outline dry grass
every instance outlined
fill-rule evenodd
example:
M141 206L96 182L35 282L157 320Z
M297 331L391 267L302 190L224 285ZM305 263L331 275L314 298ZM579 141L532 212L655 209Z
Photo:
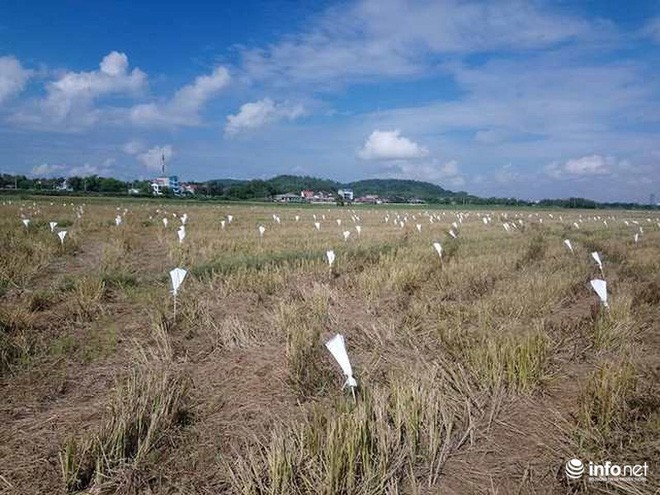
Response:
M175 428L185 423L187 412L186 398L188 385L186 379L172 361L172 351L164 326L160 325L155 331L156 350L140 349L136 364L116 386L104 422L98 431L86 433L83 437L68 439L64 444L59 456L63 480L68 492L73 492L92 487L101 492L111 492L121 486L123 490L130 490L131 477L125 473L138 471L146 463L155 461L158 448L168 443L167 436Z
M157 202L87 201L81 218L76 213L82 204L43 200L5 205L0 222L0 390L8 399L0 408L0 482L22 493L88 492L107 493L381 494L386 493L562 493L572 489L557 473L569 455L587 459L652 458L658 431L658 281L660 232L644 213L622 212L465 211L383 207L355 209ZM358 387L355 400L342 386L345 378L323 344L335 333L344 334ZM594 249L602 253L611 309L601 308L588 280L601 275L589 256ZM167 272L178 265L190 271L178 294L175 320ZM624 219L645 225L640 244L632 245ZM655 484L638 487L612 485L614 493L652 493ZM52 219L69 232L63 246L47 226ZM180 245L175 232L187 212L186 239ZM331 271L324 257L329 248L338 256ZM21 226L20 214L32 218L29 230ZM118 207L124 218L121 227L113 224ZM558 418L550 429L537 418ZM563 239L570 238L576 253L566 250ZM442 242L442 259L431 245ZM258 224L267 227L262 239L257 232ZM235 221L219 227L230 213ZM446 233L452 228L459 233L455 240ZM501 224L517 225L507 233ZM341 231L353 232L345 242Z

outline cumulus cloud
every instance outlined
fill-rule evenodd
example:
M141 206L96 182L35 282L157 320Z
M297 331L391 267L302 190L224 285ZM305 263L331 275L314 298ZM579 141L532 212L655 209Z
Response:
M594 154L575 159L570 159L564 163L554 162L545 167L546 174L556 179L569 178L578 178L583 177L608 175L612 174L617 163L613 157L606 157ZM622 162L625 166L626 162Z
M132 140L122 145L122 150L127 154L133 156L150 170L160 170L162 166L163 160L167 163L171 160L174 154L174 150L171 144L162 145L162 146L157 145L147 149L147 146L141 140Z
M287 102L276 103L269 98L266 98L253 102L246 103L241 106L237 114L227 116L227 123L225 127L225 135L230 137L238 134L243 131L256 129L262 127L266 124L285 119L294 120L305 114L305 108L300 104L294 104Z
M132 140L125 143L122 147L122 151L127 154L132 155L136 155L145 149L145 146L143 142L138 140Z
M30 173L34 177L65 177L82 176L82 177L94 175L103 176L112 176L112 171L111 166L115 163L114 159L110 158L105 160L101 164L97 165L86 163L79 165L52 164L46 163L41 164L32 168Z
M359 157L364 160L380 160L384 161L393 160L404 160L424 157L428 155L428 149L401 135L399 130L386 131L374 130L367 139L365 143L358 153Z
M145 86L147 77L145 73L136 68L129 72L128 57L123 53L114 51L104 57L100 63L100 70L88 72L68 72L56 81L49 84L47 88L48 95L43 104L43 108L55 121L60 122L64 120L74 112L88 110L91 104L95 99L105 95L137 92Z
M33 102L22 109L12 117L13 121L21 124L63 130L77 130L91 125L99 121L103 112L95 107L96 100L111 95L136 95L146 86L147 75L138 68L129 71L128 57L123 53L112 51L101 60L98 70L86 72L65 72L56 79L46 85L46 97Z
M33 167L31 171L32 176L37 177L47 177L57 175L62 175L62 172L67 168L62 165L43 163Z
M459 168L459 164L456 160L452 160L442 163L437 160L433 160L429 162L414 162L400 161L386 166L384 175L391 178L411 180L417 180L435 183L447 187L455 188L462 187L466 181Z
M20 62L14 56L4 56L0 58L0 104L1 104L23 91L27 82L33 72L23 68Z
M224 67L218 67L210 74L197 77L194 82L179 89L171 99L163 103L156 103L140 104L133 107L130 113L131 120L135 123L141 125L170 126L191 126L200 124L199 113L210 99L229 84L231 78L228 70Z
M169 144L161 146L155 146L143 152L136 153L136 158L150 170L159 170L161 169L163 158L166 163L170 161L173 156L174 152L172 145Z

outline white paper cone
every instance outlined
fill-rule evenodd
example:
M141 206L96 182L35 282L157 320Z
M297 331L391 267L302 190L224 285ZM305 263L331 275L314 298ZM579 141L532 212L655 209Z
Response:
M328 349L338 363L347 379L344 386L348 386L352 388L357 387L357 382L353 376L352 369L347 353L343 336L341 334L337 334L325 344Z
M232 223L233 219L233 215L227 215L227 221L230 225Z
M57 234L61 242L62 245L67 234L67 231L59 231Z
M433 246L441 259L442 257L442 247L440 243L440 242L435 242L434 241Z
M225 220L221 220L220 225L221 223L221 228L224 229L225 227Z
M30 220L28 219L23 219L22 222L26 228L29 226Z
M175 297L177 295L179 288L187 274L187 270L180 268L176 268L172 270L171 269L170 273L172 288L172 293Z
M177 234L180 245L182 243L186 236L186 232L185 227L184 225L181 225L177 231Z
M326 253L326 255L327 261L330 267L332 267L336 257L334 251L332 250L328 250Z
M165 228L166 227L168 226L168 219L163 217L162 222Z
M601 301L605 307L609 307L607 301L607 285L605 280L599 279L595 279L590 282L592 287L599 297Z
M49 225L52 233L53 232L54 232L55 227L57 226L57 222L52 221L48 223L50 224Z
M565 238L564 243L571 252L572 253L574 253L574 251L571 244L570 240L566 239Z
M260 225L258 228L258 229L260 236L264 236L262 235L264 234L266 229L265 228L265 227Z
M344 231L343 234L344 241L347 241L350 235L350 231Z
M122 217L119 215L118 214L115 218L115 222L116 226L119 226L122 222Z
M320 224L319 222L315 222L314 225L317 231L320 230Z
M599 267L600 270L603 271L603 268L601 260L598 252L592 252L591 255Z

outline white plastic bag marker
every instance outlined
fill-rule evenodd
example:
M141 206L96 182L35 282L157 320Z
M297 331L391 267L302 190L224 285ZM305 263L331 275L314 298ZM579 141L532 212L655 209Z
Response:
M172 287L172 292L174 300L174 318L176 319L177 298L178 290L184 279L187 274L187 270L180 268L176 268L170 271L170 275Z
M66 237L67 233L67 231L59 231L57 234L60 240L62 245L63 245L64 239Z
M607 285L605 280L599 279L595 279L590 282L592 287L599 297L604 306L608 308L609 306L607 300Z
M172 286L172 293L175 297L177 295L179 288L184 279L187 274L187 270L180 268L176 268L172 270L171 269L170 274Z
M602 274L603 272L603 266L598 252L595 251L591 253L592 258L593 258L599 267L600 270Z
M344 385L350 387L355 399L355 395L354 388L358 386L357 382L353 376L352 368L348 357L343 336L341 334L337 334L325 344L328 349L338 363L347 379Z
M328 250L326 253L327 262L328 262L330 268L332 268L334 262L336 257L334 251L332 250Z
M260 225L258 228L259 233L262 238L265 231L266 230L264 226Z
M186 232L185 227L184 225L181 225L177 231L177 233L180 245L182 243L186 236Z
M571 252L573 255L574 253L574 251L571 243L570 240L566 239L565 238L564 243Z
M441 259L442 259L442 247L440 243L441 242L435 242L434 241L433 246L436 251Z
M57 226L57 222L52 221L48 223L50 224L49 225L52 233L53 232L54 232L55 227Z

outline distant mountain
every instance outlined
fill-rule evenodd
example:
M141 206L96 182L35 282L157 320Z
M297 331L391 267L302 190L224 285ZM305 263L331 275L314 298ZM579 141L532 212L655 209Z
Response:
M367 195L377 195L387 197L399 197L403 199L420 199L428 201L454 196L457 194L445 189L440 186L426 182L411 180L389 179L368 179L354 182L350 184L356 197Z
M335 192L343 186L335 181L327 179L318 178L307 176L285 175L280 175L266 180L277 192L277 194L289 192L298 192L305 190Z
M321 191L335 193L342 188L352 188L355 198L366 195L376 195L382 197L402 200L419 199L432 202L456 196L458 194L431 183L412 180L386 179L372 179L356 181L351 183L342 183L331 180L307 176L285 175L281 175L265 180L249 180L219 179L206 182L210 194L225 196L229 198L244 199L256 199L289 192L298 193L303 190Z

